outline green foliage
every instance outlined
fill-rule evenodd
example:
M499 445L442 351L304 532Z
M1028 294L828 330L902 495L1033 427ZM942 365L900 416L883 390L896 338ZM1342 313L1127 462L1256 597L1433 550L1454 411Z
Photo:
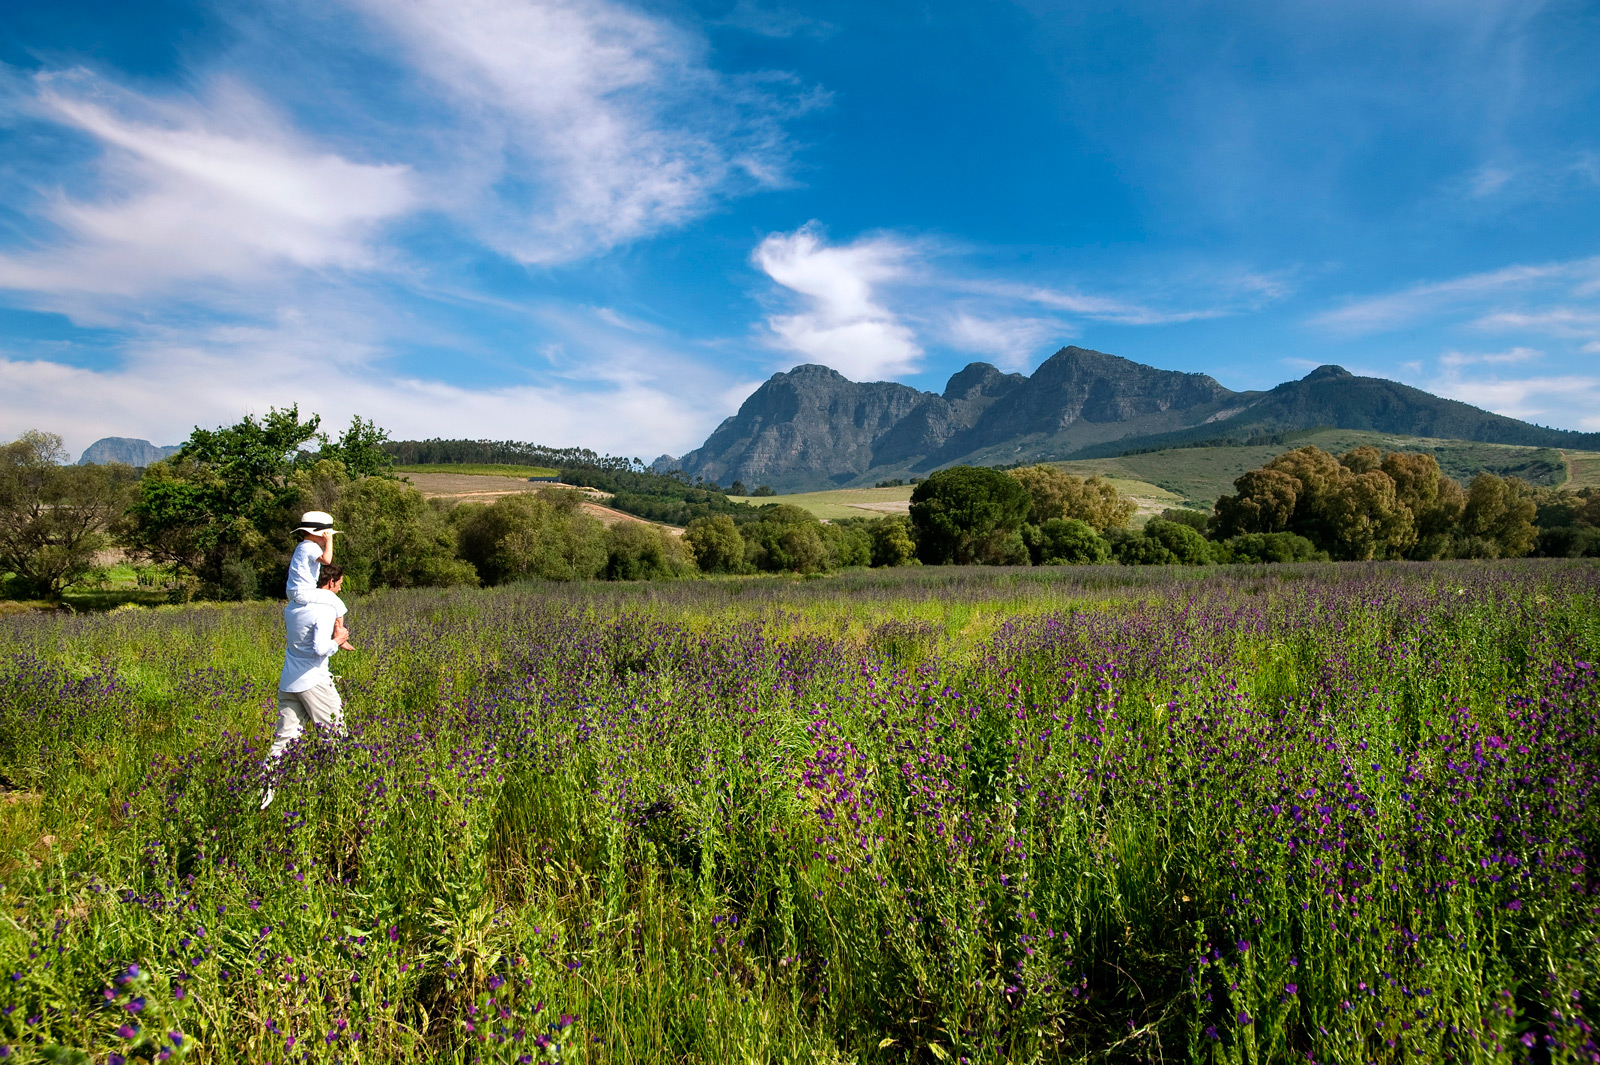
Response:
M30 430L0 449L0 577L9 572L10 592L25 597L58 597L64 589L88 578L94 571L95 554L110 544L106 531L119 520L131 498L136 476L132 469L122 464L67 466L60 436Z
M354 415L350 426L334 442L323 436L317 458L340 461L350 476L358 478L389 475L394 463L393 457L385 448L389 434L371 422Z
M291 547L287 534L300 491L289 482L301 454L300 447L315 437L320 419L315 415L302 423L297 406L282 410L273 407L263 420L248 415L234 426L210 430L196 428L176 456L147 468L124 530L125 543L144 557L179 568L199 579L203 595L245 599L256 592L259 574L280 572Z
M886 517L871 524L871 549L870 564L875 567L891 567L920 564L916 556L916 545L912 535L912 528L908 518Z
M855 519L835 522L822 526L822 537L827 556L826 568L830 570L872 566L873 537L870 520Z
M462 463L442 464L425 464L397 465L392 468L392 472L397 475L420 473L456 474L474 476L494 476L518 480L537 478L557 478L560 471L549 467L503 464Z
M443 508L429 504L420 492L397 480L384 477L350 478L341 462L324 459L312 467L296 471L290 483L301 492L297 509L321 509L333 514L337 526L348 532L336 542L336 561L346 572L346 586L354 595L379 588L471 585L479 582L473 566L456 556L456 535Z
M1010 475L1029 492L1030 504L1026 521L1038 526L1052 519L1072 519L1084 522L1098 531L1127 526L1136 508L1133 502L1122 497L1113 486L1097 476L1082 478L1050 465L1035 465L1010 471Z
M912 492L910 519L917 532L918 557L927 564L1014 564L1027 562L1027 551L1019 532L1034 502L1028 490L1015 478L996 470L963 465L935 472Z
M381 446L401 466L452 465L521 465L552 469L582 468L604 470L643 470L640 459L602 455L585 448L555 448L524 442L433 438L428 440L386 441Z
M567 484L596 488L613 494L611 505L617 509L654 521L685 527L695 519L716 514L728 514L740 522L758 520L756 508L730 500L726 494L713 486L692 484L678 478L639 471L566 466L562 471L562 481Z
M1153 518L1139 533L1119 538L1113 545L1117 560L1126 565L1206 565L1215 561L1213 546L1192 526Z
M1107 563L1111 557L1111 544L1088 523L1074 519L1051 518L1039 525L1025 525L1022 534L1034 565L1085 565Z
M762 520L740 527L745 543L745 564L752 569L771 572L819 573L828 567L830 556L824 541L820 522L807 511L788 505L770 505L764 508Z
M562 581L591 579L600 575L609 562L604 524L582 513L573 492L548 491L506 496L487 506L463 505L458 522L459 553L474 566L480 579L487 584L501 584L515 580L538 579Z
M1443 473L1433 455L1412 453L1383 453L1373 446L1354 448L1337 459L1315 447L1303 447L1276 457L1261 469L1249 471L1235 481L1236 493L1219 498L1210 528L1219 539L1290 531L1311 541L1317 550L1339 559L1475 557L1515 557L1529 553L1537 541L1536 506L1532 490L1520 480L1479 473L1468 493Z
M1209 530L1211 522L1211 515L1202 511L1186 508L1168 508L1162 510L1159 516L1160 520L1173 522L1190 526L1204 536Z
M1474 478L1468 489L1466 503L1462 513L1462 531L1486 557L1520 557L1531 553L1537 539L1537 530L1534 524L1537 509L1532 492L1527 485L1513 478L1503 479L1487 472Z
M606 555L602 576L608 580L646 580L691 577L697 573L695 562L689 547L679 538L655 526L633 521L618 521L607 528L604 535Z
M689 547L700 570L707 573L738 573L744 569L745 542L732 518L724 514L693 519L685 530L684 541Z
M1289 563L1327 560L1327 555L1304 537L1288 532L1252 533L1237 536L1218 546L1224 549L1219 560L1237 563Z

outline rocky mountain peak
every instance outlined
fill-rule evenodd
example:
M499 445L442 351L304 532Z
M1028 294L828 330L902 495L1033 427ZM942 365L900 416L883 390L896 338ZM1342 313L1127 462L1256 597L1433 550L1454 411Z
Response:
M1346 379L1352 379L1355 375L1341 366L1333 364L1326 364L1316 368L1303 378L1303 382L1311 382Z

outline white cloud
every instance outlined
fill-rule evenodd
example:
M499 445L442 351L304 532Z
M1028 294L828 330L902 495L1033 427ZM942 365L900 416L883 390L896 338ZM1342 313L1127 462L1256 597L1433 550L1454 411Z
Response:
M325 429L343 427L354 414L375 420L399 439L451 436L517 439L562 445L573 444L650 459L663 449L684 451L696 445L726 412L724 396L753 388L698 366L680 352L627 338L597 316L554 310L547 320L565 339L547 383L471 388L381 368L388 343L381 324L361 317L288 314L268 324L219 326L197 331L154 330L128 344L121 368L97 370L0 355L0 437L10 439L30 427L61 433L75 452L106 435L132 436L169 444L186 438L191 428L234 423L244 413L298 402L303 413L321 413Z
M1042 351L1075 334L1076 330L1071 325L1056 318L1013 316L986 317L961 311L948 322L945 339L950 346L960 351L987 356L1003 369L1011 371L1026 370Z
M1518 379L1465 377L1456 370L1448 370L1432 387L1439 394L1512 417L1544 424L1579 428L1585 430L1600 430L1600 377L1581 375L1550 375Z
M96 165L98 191L91 196L52 195L43 212L60 236L33 249L0 253L0 287L53 297L134 297L168 290L181 283L219 279L235 282L263 279L285 266L309 269L372 267L377 256L371 244L380 224L416 206L412 177L404 165L359 163L320 149L289 129L270 109L236 86L220 85L209 101L162 102L116 89L82 71L39 77L33 106L39 114L91 137L105 152ZM68 301L69 306L94 307L93 300Z
M768 235L754 251L753 260L775 282L801 297L806 308L798 313L770 315L766 322L778 344L858 380L874 380L914 371L923 352L913 330L882 302L880 291L884 285L904 278L916 249L889 236L864 237L848 245L827 245L818 224L811 222L792 233Z
M705 41L667 22L608 0L349 0L397 37L414 63L444 89L470 128L458 139L464 158L491 156L481 174L454 173L452 180L467 180L472 201L456 208L476 218L482 238L525 262L561 262L681 224L710 210L719 196L738 187L783 184L789 161L781 121L821 98L796 92L793 80L777 76L740 81L723 76L707 65Z

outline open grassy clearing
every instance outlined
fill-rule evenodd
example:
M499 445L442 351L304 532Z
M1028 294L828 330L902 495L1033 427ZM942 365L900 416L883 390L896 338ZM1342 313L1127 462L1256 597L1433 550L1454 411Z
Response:
M1590 488L1600 488L1600 452L1591 452L1567 450L1563 454L1568 466L1569 478L1565 486L1573 489Z
M806 510L822 520L833 520L856 517L880 517L890 514L907 514L914 486L905 485L885 488L857 488L761 497L730 497L733 501L759 506L770 503L781 503L796 506Z
M304 741L274 769L275 803L258 809L281 625L275 604L134 609L95 617L0 617L11 656L0 664L0 970L8 974L0 1039L11 1061L44 1061L42 1046L79 1047L96 1062L184 1049L198 1062L627 1062L1394 1061L1590 1061L1594 1046L1600 832L1600 566L1551 562L869 572L817 579L391 592L351 604L357 652L337 657L352 733L340 742Z

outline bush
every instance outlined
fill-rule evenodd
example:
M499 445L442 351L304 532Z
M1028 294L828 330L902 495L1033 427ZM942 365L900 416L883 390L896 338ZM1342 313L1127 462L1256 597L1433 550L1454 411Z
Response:
M1023 537L1035 565L1060 565L1101 564L1110 560L1111 545L1087 523L1079 520L1054 518L1036 526L1030 525L1023 527Z
M456 538L443 508L429 503L417 489L392 478L365 477L351 481L342 462L325 460L306 470L298 471L290 481L301 493L295 509L321 509L332 513L345 534L336 542L336 561L346 572L346 589L357 595L378 588L400 588L478 584L478 573L471 564L456 556ZM262 589L263 593L281 594L281 581Z
M726 514L694 519L690 522L683 538L700 570L707 573L736 573L744 570L745 542L732 518Z
M581 513L571 493L544 493L506 496L488 507L464 508L458 536L461 555L474 566L484 583L498 584L513 580L535 578L561 581L594 578L609 564L605 528L598 520Z
M1224 547L1225 561L1237 563L1288 563L1310 561L1326 561L1328 557L1326 552L1319 551L1308 539L1292 533L1280 532L1276 533L1254 533L1235 537L1218 546Z
M1113 486L1097 475L1086 479L1067 473L1056 467L1047 465L1036 465L1012 470L1009 474L1029 492L1030 503L1027 521L1037 525L1056 518L1080 520L1101 531L1110 528L1126 527L1135 510L1135 504L1118 493Z
M871 530L871 565L875 567L890 567L919 564L916 555L916 548L909 519L889 517L873 523Z
M1187 525L1155 519L1147 523L1142 532L1123 538L1113 546L1117 560L1127 565L1204 565L1215 561L1211 546L1195 529Z
M1202 511L1185 508L1169 508L1163 510L1159 516L1160 520L1186 525L1205 535L1210 523L1210 515Z
M821 526L824 544L828 554L827 569L871 566L873 539L866 520L858 519L847 520Z
M686 577L693 576L696 570L690 547L679 538L658 527L635 521L618 521L607 529L605 535L606 558L603 575L607 580L643 580Z

